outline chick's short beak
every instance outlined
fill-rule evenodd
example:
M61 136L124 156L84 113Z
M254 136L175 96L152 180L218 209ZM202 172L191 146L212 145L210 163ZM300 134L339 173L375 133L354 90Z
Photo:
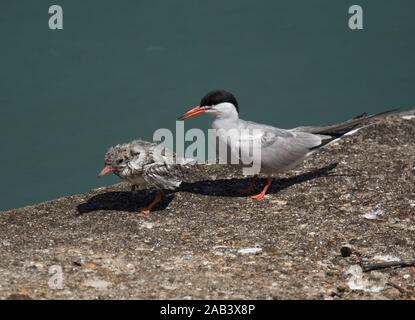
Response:
M109 166L105 166L98 176L99 177L101 177L110 172L113 171L113 168Z
M186 113L182 115L182 116L177 119L179 120L183 120L191 117L201 113L205 113L208 110L212 108L210 107L200 107L198 106L190 110Z

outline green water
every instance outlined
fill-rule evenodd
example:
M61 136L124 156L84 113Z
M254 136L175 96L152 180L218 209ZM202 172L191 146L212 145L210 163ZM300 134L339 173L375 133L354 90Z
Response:
M154 130L165 127L174 130L176 118L199 101L202 95L212 89L222 88L234 92L240 104L241 117L286 128L302 125L324 124L348 119L364 111L372 113L395 107L407 110L415 108L415 1L344 1L340 0L288 1L229 1L148 1L2 0L0 4L0 115L1 176L0 211L89 190L119 182L112 174L98 180L97 175L102 168L104 155L109 146L139 138L151 140ZM364 14L364 29L351 31L348 26L348 7L353 4L362 5ZM53 3L63 7L63 30L50 30L48 9ZM208 126L206 116L185 121L185 129Z

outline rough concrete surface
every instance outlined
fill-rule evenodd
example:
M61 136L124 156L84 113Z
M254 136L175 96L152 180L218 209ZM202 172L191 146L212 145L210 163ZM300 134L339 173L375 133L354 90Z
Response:
M299 167L276 178L263 200L257 201L237 193L235 189L247 187L251 179L244 178L239 170L225 165L193 166L189 181L183 184L177 192L168 192L150 215L139 214L138 209L153 200L153 190L140 190L135 195L130 192L128 184L122 183L80 194L0 213L0 298L7 299L415 299L415 267L386 268L363 273L360 264L415 259L415 115L414 110L387 117L316 154ZM59 286L59 267L62 271L62 289L53 287ZM257 191L265 184L265 178L258 182Z

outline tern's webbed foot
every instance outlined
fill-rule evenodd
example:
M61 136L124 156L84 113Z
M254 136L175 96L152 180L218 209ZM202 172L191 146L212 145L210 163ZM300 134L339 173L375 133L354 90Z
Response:
M272 178L268 178L267 183L261 193L257 194L258 195L251 196L252 199L259 200L263 198L266 193L267 189L268 189L272 182Z
M260 200L264 197L265 193L261 192L262 193L252 196L251 197L251 198L256 200Z

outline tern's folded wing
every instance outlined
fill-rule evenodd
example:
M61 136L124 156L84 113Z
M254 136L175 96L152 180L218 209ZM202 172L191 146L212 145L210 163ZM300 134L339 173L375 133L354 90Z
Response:
M182 169L179 165L163 163L155 163L144 166L143 171L143 178L151 185L159 189L168 189L172 190L180 186L181 182L184 177L184 173Z
M257 134L249 134L245 135L245 139L242 138L244 134L241 134L241 144L246 144L251 137L253 141L259 141L258 133L260 133L261 151L261 161L262 165L268 168L273 168L277 170L284 170L289 167L291 167L302 161L312 149L321 144L322 140L327 137L323 135L313 134L306 132L294 132L252 122L244 121L243 124L242 129L256 130Z

